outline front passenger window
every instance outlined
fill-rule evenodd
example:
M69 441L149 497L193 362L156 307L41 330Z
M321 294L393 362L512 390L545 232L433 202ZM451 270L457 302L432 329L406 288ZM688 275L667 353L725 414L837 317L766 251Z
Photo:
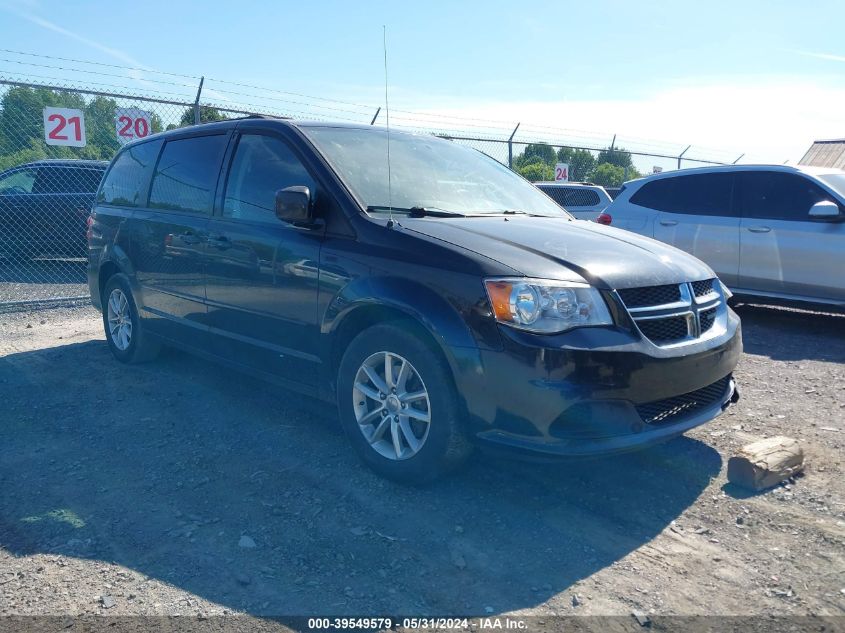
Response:
M262 222L278 222L274 212L276 190L292 186L308 186L312 193L312 197L316 194L315 183L304 166L286 143L275 137L257 134L244 134L239 140L229 174L224 198L223 215L229 218Z
M833 197L809 179L799 175L779 172L745 172L740 175L741 180L740 197L743 215L748 218L805 221L811 205L824 200L832 201Z

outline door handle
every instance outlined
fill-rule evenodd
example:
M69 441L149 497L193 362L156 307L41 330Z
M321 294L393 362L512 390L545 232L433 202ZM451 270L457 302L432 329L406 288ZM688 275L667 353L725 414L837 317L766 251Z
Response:
M232 242L226 237L221 235L217 235L209 237L208 242L209 246L222 250L228 249L232 246Z
M194 245L199 243L203 240L191 231L186 231L179 235L179 240L185 244L190 245Z
M748 231L755 233L767 233L771 231L771 228L767 226L751 226L747 227Z
M678 222L673 220L660 220L660 224L663 226L675 226L679 223Z

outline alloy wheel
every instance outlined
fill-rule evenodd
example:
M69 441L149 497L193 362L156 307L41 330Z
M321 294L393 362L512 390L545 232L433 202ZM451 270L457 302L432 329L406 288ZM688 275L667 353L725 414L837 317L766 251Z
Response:
M372 448L385 458L393 460L404 460L416 455L422 448L429 434L431 411L429 395L421 376L410 362L400 355L385 350L371 355L363 362L357 372L353 386L353 407L359 429Z
M128 299L124 293L120 288L114 288L110 294L107 304L107 315L109 335L116 348L121 351L126 351L129 347L131 343L132 333L132 322Z

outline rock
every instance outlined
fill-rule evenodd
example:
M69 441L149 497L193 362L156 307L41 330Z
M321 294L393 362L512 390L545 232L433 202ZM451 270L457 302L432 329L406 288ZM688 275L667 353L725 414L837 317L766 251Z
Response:
M495 611L494 610L493 608L489 606L485 606L484 610L486 614L491 614Z
M238 543L239 547L244 548L251 549L257 547L256 543L252 537L246 535L242 535Z
M356 536L362 536L367 535L368 531L366 527L354 527L350 529L351 533Z
M729 482L752 490L759 491L777 485L803 470L804 466L804 453L798 442L794 439L782 435L745 445L735 456L731 457L728 463L727 477Z
M235 574L235 580L241 585L245 586L251 584L251 577L247 575L242 573Z
M573 607L577 607L581 605L582 603L580 599L577 595L572 595L571 602L571 603Z
M465 559L461 553L457 552L452 552L451 557L452 562L454 566L461 570L465 569L467 566Z
M112 608L117 605L115 600L112 596L108 595L100 596L100 601L103 608L108 609Z

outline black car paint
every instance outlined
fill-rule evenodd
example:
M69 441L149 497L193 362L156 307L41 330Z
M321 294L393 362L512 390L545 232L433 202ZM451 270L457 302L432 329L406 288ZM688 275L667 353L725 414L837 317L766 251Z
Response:
M448 363L471 430L483 439L535 451L559 454L579 454L631 448L684 432L690 423L645 430L631 415L633 405L699 389L731 373L742 350L739 318L729 311L727 332L717 339L676 348L659 348L641 338L613 289L690 281L715 276L705 264L671 247L619 230L561 218L510 216L459 218L370 217L299 128L308 126L279 120L249 119L168 133L167 139L210 133L237 134L246 131L273 134L288 142L318 184L318 219L309 226L253 224L222 219L220 215L223 184L234 147L230 141L216 189L213 218L96 206L88 266L92 300L101 309L101 278L118 269L129 276L144 319L154 333L166 341L328 401L335 400L336 365L351 334L373 320L400 316L414 320L427 332ZM576 329L556 335L530 334L495 323L482 279L512 276L588 281L603 291L617 325ZM607 428L590 438L559 438L549 433L552 423L577 403L614 415ZM159 245L159 262L139 257L139 239L162 239L144 232L153 215L170 226L170 254ZM177 272L159 274L172 285L159 289L143 275L166 262ZM694 426L714 417L733 394L726 392L724 402L696 418ZM207 277L205 294L192 281L198 273ZM309 262L318 262L319 272L315 279Z

